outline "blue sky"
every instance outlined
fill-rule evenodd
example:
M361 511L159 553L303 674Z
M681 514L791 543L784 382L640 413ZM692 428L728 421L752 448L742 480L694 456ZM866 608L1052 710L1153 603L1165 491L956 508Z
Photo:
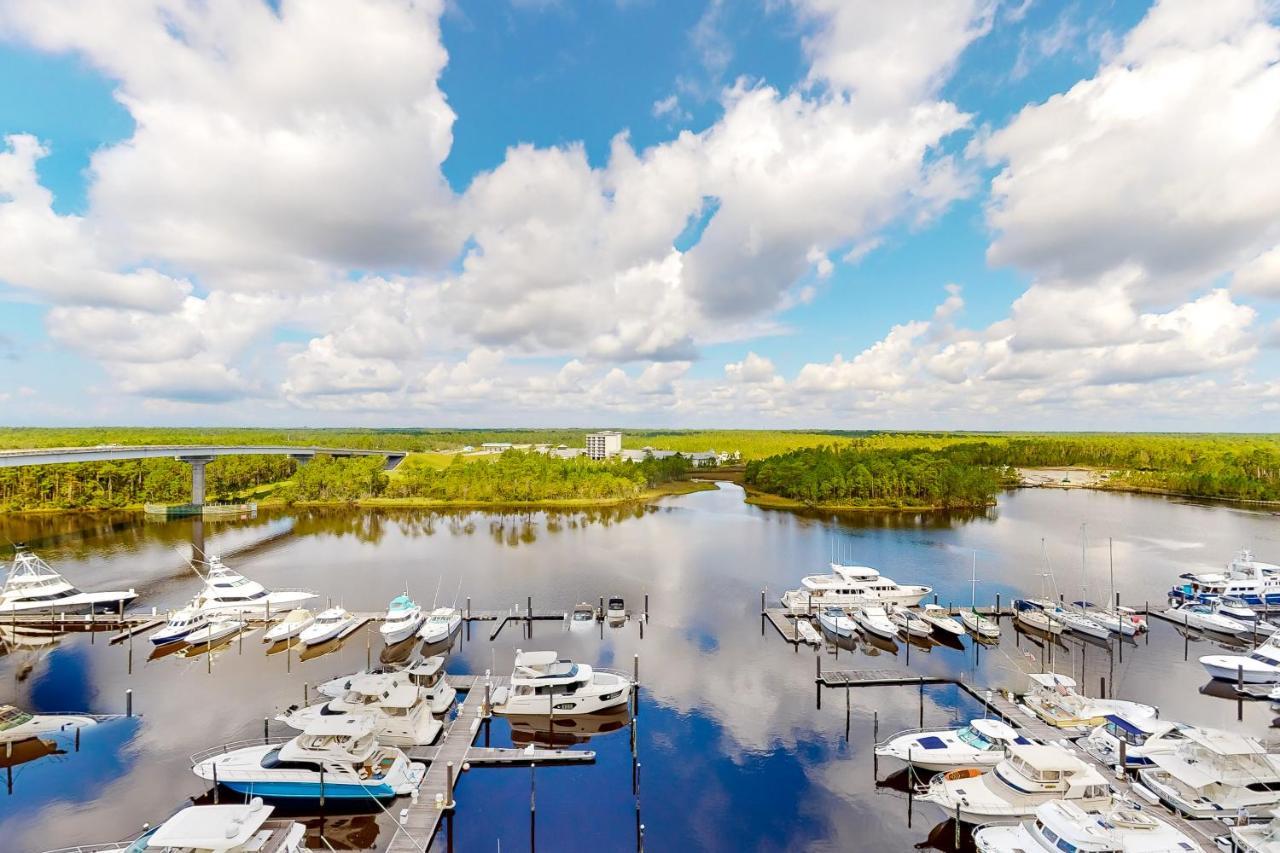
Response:
M204 11L157 5L80 14L71 0L0 6L0 229L0 312L0 394L14 423L551 425L556 424L971 428L1270 429L1280 405L1280 176L1273 161L1280 90L1278 25L1266 4L1232 0L1206 23L1196 2L1070 4L973 0L885 5L871 2L426 2L415 8L377 0L325 4L239 0Z

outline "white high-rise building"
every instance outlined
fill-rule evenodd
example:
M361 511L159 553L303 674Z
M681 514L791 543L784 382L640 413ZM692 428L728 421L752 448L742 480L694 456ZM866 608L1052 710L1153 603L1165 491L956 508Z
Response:
M586 438L586 452L590 458L600 460L619 455L622 449L622 433L615 431L602 431L588 434Z

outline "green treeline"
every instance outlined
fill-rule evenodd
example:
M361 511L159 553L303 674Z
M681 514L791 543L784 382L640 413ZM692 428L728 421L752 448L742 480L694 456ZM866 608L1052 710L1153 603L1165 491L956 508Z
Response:
M919 507L942 508L989 506L1004 481L1002 474L992 467L950 459L940 453L868 448L853 444L800 449L785 454L746 463L745 483L752 488L812 505L860 507Z

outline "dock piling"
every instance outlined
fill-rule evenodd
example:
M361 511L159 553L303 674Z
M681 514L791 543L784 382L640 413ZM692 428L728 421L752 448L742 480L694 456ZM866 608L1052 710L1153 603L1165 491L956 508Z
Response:
M263 736L264 742L269 740L269 718L265 717L263 719Z
M219 805L219 786L217 774L217 764L215 761L212 765L213 801L215 805ZM323 769L321 772L323 779Z
M923 675L919 679L918 693L919 699L919 727L923 728L924 722L924 685L925 683Z
M446 810L452 810L455 806L455 802L453 798L454 780L454 763L450 761L446 763L446 800L443 807Z
M304 681L303 688L304 699L303 702L303 707L309 704L309 683Z
M133 692L132 688L127 688L125 693L126 717L133 717Z
M644 595L644 616L646 622L649 617L649 594L646 592Z
M1099 698L1105 699L1107 695L1106 688L1107 682L1105 676L1100 676L1100 687Z

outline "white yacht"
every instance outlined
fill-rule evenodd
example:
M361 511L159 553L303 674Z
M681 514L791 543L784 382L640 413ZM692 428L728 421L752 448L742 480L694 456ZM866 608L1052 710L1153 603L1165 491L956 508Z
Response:
M285 618L269 628L264 634L263 642L275 643L290 639L297 636L304 630L312 625L316 619L309 610L300 608L289 611Z
M614 621L625 620L627 616L624 599L618 596L613 596L608 599L606 614L607 619Z
M1280 638L1272 637L1245 655L1219 654L1200 656L1199 662L1213 678L1230 681L1242 679L1244 683L1255 684L1280 683Z
M302 643L306 645L317 645L337 637L355 624L356 618L342 607L338 606L327 609L319 614L311 625L301 631L298 636Z
M1194 818L1209 818L1246 812L1254 816L1265 816L1280 803L1280 755L1271 753L1256 739L1226 731L1187 727L1183 733L1186 741L1173 752L1151 754L1153 766L1137 771L1140 781L1170 808Z
M1014 620L1028 628L1054 636L1060 635L1064 629L1063 623L1046 615L1040 602L1034 600L1020 599L1014 601Z
M1013 744L1026 745L1033 743L1004 722L992 719L975 719L966 726L954 729L910 730L898 733L874 748L878 757L899 759L925 771L944 771L967 766L993 766L1004 757L1006 747Z
M160 646L185 640L188 635L205 627L209 621L208 613L193 605L189 605L172 613L165 625L150 635L149 640L155 645Z
M447 641L459 630L462 620L462 614L458 609L451 607L441 607L433 610L426 619L418 633L428 646Z
M264 805L261 797L254 797L249 803L240 805L212 805L187 807L133 841L78 846L48 853L159 853L306 853L305 835L306 827L300 823L288 820L269 820L274 807Z
M1007 823L1030 817L1040 805L1053 800L1072 801L1086 809L1098 809L1111 804L1111 793L1107 780L1093 767L1060 747L1045 745L1011 745L1005 758L985 772L977 768L967 768L950 771L932 779L917 799L936 804L949 816L954 816L958 810L961 821L972 823Z
M457 691L448 681L443 667L445 660L443 656L432 656L401 669L375 669L333 679L320 685L317 689L323 695L333 698L339 698L349 690L356 679L379 679L383 690L388 690L407 682L417 687L421 697L430 706L432 713L439 715L446 713L454 702Z
M1000 635L1000 627L997 621L980 613L975 609L971 608L960 611L960 619L966 629L983 639L998 639Z
M1144 716L1131 719L1121 714L1111 714L1087 736L1076 742L1080 747L1103 764L1114 767L1121 762L1121 744L1124 744L1124 765L1126 769L1143 767L1152 765L1151 756L1158 752L1171 752L1186 742L1182 730L1186 727L1181 724Z
M933 589L927 586L901 585L872 567L854 566L831 562L829 574L812 575L802 578L800 589L787 591L782 597L783 605L794 612L807 612L811 607L818 608L830 605L852 607L868 604L914 606Z
M1231 596L1252 607L1266 609L1280 606L1280 565L1256 560L1250 550L1240 550L1227 566L1225 572L1186 573L1179 577L1187 582L1174 587L1168 592L1171 601L1213 603L1225 596Z
M958 637L965 635L965 626L949 615L947 611L939 605L927 604L916 614L921 619L930 624L931 628L938 633Z
M319 719L330 719L344 715L369 717L374 723L374 734L379 742L396 746L422 746L434 743L443 727L433 714L430 703L422 695L418 687L405 679L390 685L380 676L371 674L351 678L341 696L303 707L293 706L275 718L296 729L305 730Z
M1083 615L1098 624L1106 628L1109 633L1125 636L1135 636L1140 630L1139 624L1132 619L1130 614L1111 608L1098 607L1090 603L1082 601L1078 601L1074 604L1081 608Z
M897 626L890 620L883 607L876 605L865 605L855 610L854 619L861 629L871 635L885 639L894 639L897 635Z
M587 665L559 659L554 651L525 652L517 649L510 685L499 687L492 696L494 713L514 715L582 715L626 705L630 698L633 682L622 673L592 668Z
M227 619L210 620L204 627L190 633L183 640L191 646L210 645L241 631L246 627L246 623L240 621Z
M393 645L407 639L417 632L425 618L421 608L407 595L399 595L390 602L386 616L379 630L385 643L389 645Z
M900 631L904 636L922 638L931 636L933 632L933 625L921 618L917 612L897 605L890 605L888 613L888 618Z
M1216 605L1200 603L1184 603L1164 610L1164 614L1170 621L1204 631L1234 636L1252 632L1251 627L1240 621L1224 615L1217 611Z
M1120 801L1115 805L1099 811L1085 811L1073 802L1052 801L1037 807L1034 819L1012 826L982 826L974 832L974 842L979 853L1060 853L1065 850L1083 853L1175 853L1201 850L1200 845L1180 831L1133 804Z
M1111 632L1107 627L1080 611L1064 607L1060 604L1044 608L1044 614L1051 619L1061 624L1064 630L1068 630L1082 635L1104 640L1109 639Z
M0 704L0 743L13 743L42 735L55 734L97 724L97 720L90 715L67 714L31 714L12 705Z
M568 627L572 631L589 630L595 626L596 618L595 607L589 603L583 602L574 606L569 616L569 623Z
M1094 727L1100 725L1111 715L1120 715L1132 719L1157 716L1158 710L1152 706L1124 700L1089 698L1076 692L1076 682L1068 676L1054 673L1031 673L1028 692L1022 697L1022 703L1043 720L1051 725L1062 728Z
M4 585L0 590L0 613L32 614L59 613L117 612L136 598L138 594L133 590L90 593L80 591L33 552L18 549L9 567Z
M1231 827L1229 831L1230 849L1233 853L1280 853L1280 808L1271 810L1271 819L1266 822L1255 823Z
M263 611L281 612L295 608L299 604L317 597L314 591L299 589L268 590L259 583L249 579L224 564L218 556L210 556L208 560L208 571L204 578L206 584L193 603L205 611L232 614L244 611L250 612Z
M243 794L278 799L319 799L322 783L326 799L352 799L385 798L409 794L417 788L425 774L425 765L412 762L397 748L379 745L374 734L372 720L363 716L342 715L334 717L322 716L298 736L282 743L256 741L213 748L192 756L192 770L198 777L212 781Z
M825 630L839 637L851 637L856 630L856 625L854 621L841 607L824 607L818 614L819 622Z

